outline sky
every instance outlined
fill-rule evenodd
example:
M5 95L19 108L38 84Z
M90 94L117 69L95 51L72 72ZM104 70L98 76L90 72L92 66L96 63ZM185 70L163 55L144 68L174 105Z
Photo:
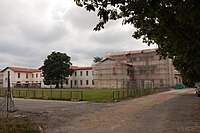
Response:
M74 2L74 0L0 0L0 69L10 66L33 68L38 68L42 66L44 61L51 52L55 51L65 53L71 57L72 64L78 66L91 66L94 56L103 57L111 52L115 52L155 48L157 45L148 46L140 40L137 40L131 37L135 29L129 25L122 25L121 21L110 21L102 31L93 31L93 29L99 20L94 12L88 12L83 8L78 7Z

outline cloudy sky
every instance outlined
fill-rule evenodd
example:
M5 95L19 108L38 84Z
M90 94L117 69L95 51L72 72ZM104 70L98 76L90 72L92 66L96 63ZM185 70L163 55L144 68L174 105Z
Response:
M8 66L27 67L37 68L41 66L47 55L54 51L65 52L71 57L73 65L84 66L88 66L92 64L93 57L97 56L102 57L111 52L127 51L132 50L156 47L155 45L149 47L140 40L136 40L131 37L134 30L134 27L121 25L121 21L108 22L105 29L99 32L93 31L93 29L98 21L98 19L94 13L88 12L86 10L75 5L74 0L0 0L0 70Z

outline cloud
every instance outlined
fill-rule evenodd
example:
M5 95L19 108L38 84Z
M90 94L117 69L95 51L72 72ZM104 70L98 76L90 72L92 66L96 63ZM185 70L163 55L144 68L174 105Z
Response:
M1 0L0 9L0 68L11 66L30 67L39 68L47 56L53 51L58 51L67 53L72 58L71 62L75 65L85 66L91 65L94 56L104 57L107 53L125 50L129 50L147 48L147 44L143 44L141 40L134 40L131 36L134 29L130 26L122 26L121 21L112 21L105 25L105 29L98 32L92 30L98 22L98 19L95 12L88 12L84 9L76 6L73 0L41 0L43 1L35 0Z
M94 12L88 12L84 9L79 7L73 7L69 9L64 16L65 21L69 23L72 27L73 25L73 29L75 29L79 31L92 31L96 24L97 24L98 20L97 16L96 18L96 13Z

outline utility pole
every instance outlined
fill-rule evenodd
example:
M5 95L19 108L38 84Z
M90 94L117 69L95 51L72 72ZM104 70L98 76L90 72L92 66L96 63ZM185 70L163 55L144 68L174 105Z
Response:
M7 87L6 104L6 111L8 112L12 112L16 111L13 99L12 98L12 94L10 84L10 71L8 71L7 84L8 84Z

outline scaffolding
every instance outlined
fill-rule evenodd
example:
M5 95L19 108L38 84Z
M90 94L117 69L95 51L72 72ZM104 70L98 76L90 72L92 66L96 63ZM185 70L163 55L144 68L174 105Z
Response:
M132 51L124 52L112 53L108 55L106 59L95 66L94 71L95 72L94 76L95 84L100 87L107 88L134 88L132 87L139 88L155 88L168 87L172 87L175 85L174 76L174 67L173 67L171 59L160 59L159 55L156 54L156 50L154 49L149 49L151 50Z
M94 73L94 84L95 84L97 88L126 88L130 85L129 84L128 82L132 80L131 79L133 75L132 68L133 70L132 65L130 65L126 62L117 61L111 58L106 58L105 60L97 64L93 67Z

